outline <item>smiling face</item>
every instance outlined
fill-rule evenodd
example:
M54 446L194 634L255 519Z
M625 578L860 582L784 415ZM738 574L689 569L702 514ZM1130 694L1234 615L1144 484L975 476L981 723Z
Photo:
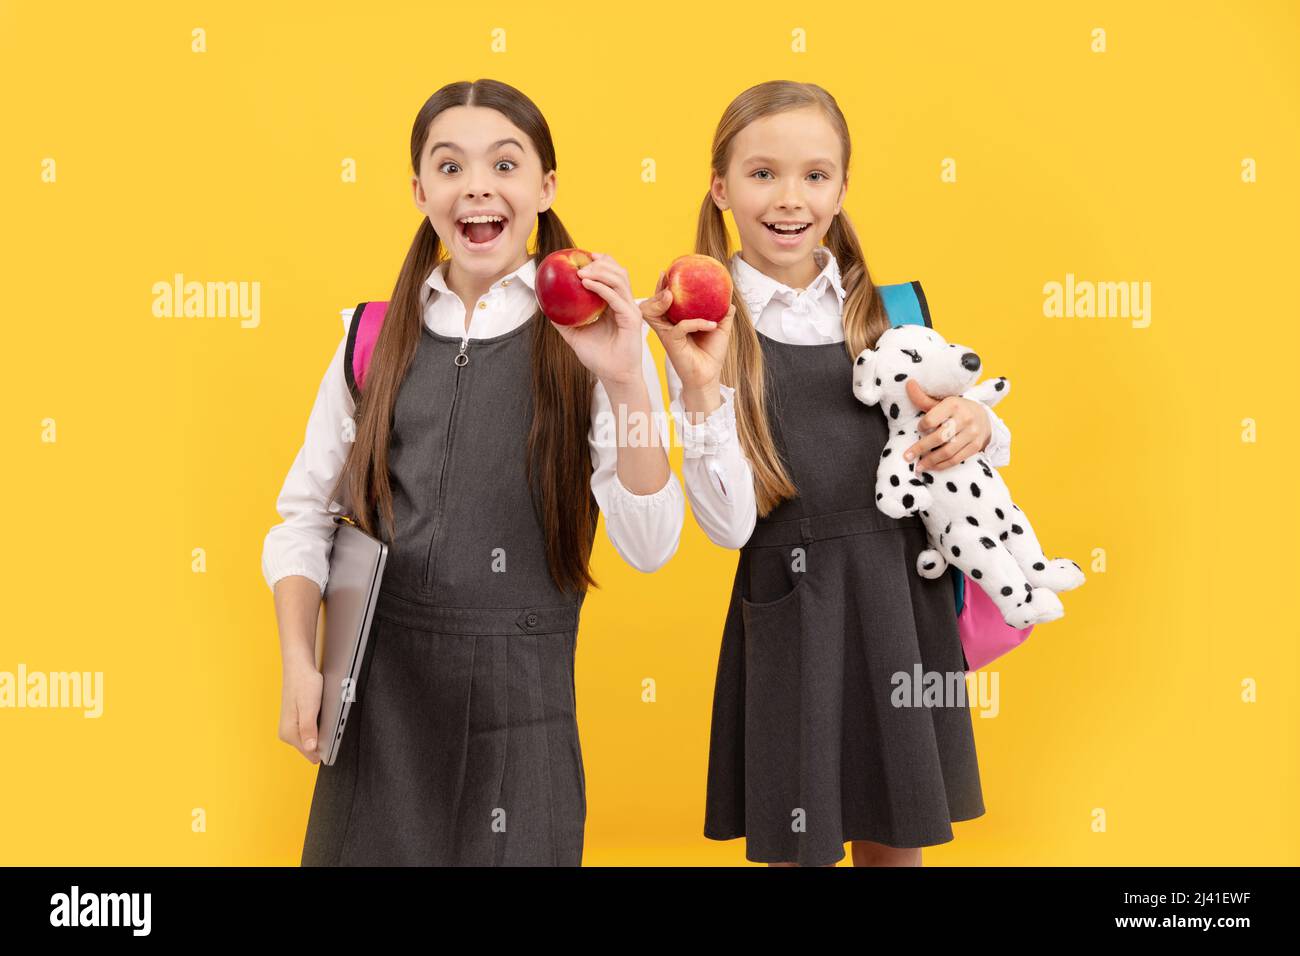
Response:
M835 129L820 107L811 106L765 116L748 124L733 139L726 178L714 176L711 188L714 201L723 209L731 209L740 237L742 258L760 271L799 289L818 274L812 252L821 242L842 205L848 184L842 162L843 147Z
M419 174L412 181L415 203L427 217L452 259L450 268L462 274L470 283L488 284L527 262L527 241L541 212L553 204L556 187L556 171L543 171L540 157L528 136L499 111L485 107L459 106L444 110L432 121L421 155Z

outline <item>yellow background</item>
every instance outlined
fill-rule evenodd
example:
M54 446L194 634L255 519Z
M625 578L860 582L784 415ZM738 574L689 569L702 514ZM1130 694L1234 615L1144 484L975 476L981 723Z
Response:
M407 184L409 127L421 103L444 82L490 76L521 87L547 115L559 150L559 213L581 244L615 255L647 296L661 267L691 246L714 126L731 97L766 78L814 80L833 92L851 123L855 147L848 202L877 282L923 280L937 328L1013 383L999 411L1015 436L1007 478L1050 554L1075 558L1089 582L1062 598L1068 613L1000 662L1000 715L974 721L987 815L954 826L956 841L924 851L925 864L1300 864L1294 468L1295 276L1300 18L1296 3L883 4L679 3L636 5L265 3L36 4L0 3L5 304L5 607L0 669L104 671L105 713L0 709L0 864L297 864L316 770L276 737L281 671L272 599L260 575L261 546L323 370L343 331L338 310L388 294L418 221ZM721 626L737 554L714 547L688 516L678 556L652 577L621 564L601 529L578 645L578 707L590 797L585 864L743 864L743 841L712 843L701 836L711 697ZM152 285L179 272L196 281L260 281L262 322L152 317ZM1042 286L1075 277L1152 283L1152 321L1045 318ZM359 182L340 182L343 158L357 159ZM1242 158L1258 161L1258 183L1241 182ZM957 160L958 182L940 182L942 158ZM191 572L192 548L206 548L207 573ZM193 28L207 30L207 53L190 52ZM492 29L506 29L507 52L490 52ZM1093 28L1106 29L1107 52L1090 52ZM39 440L45 417L57 421L57 443ZM43 159L57 160L57 183L41 182ZM1241 702L1244 679L1258 682L1258 703ZM657 161L657 182L641 182L643 158ZM657 681L657 703L640 700L645 677ZM790 51L796 28L807 30L807 53ZM206 810L207 831L191 832L193 808ZM1243 419L1257 422L1258 442L1243 442Z

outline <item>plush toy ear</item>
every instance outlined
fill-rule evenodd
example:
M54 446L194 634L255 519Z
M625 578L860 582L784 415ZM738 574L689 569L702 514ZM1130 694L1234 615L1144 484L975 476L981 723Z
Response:
M877 353L873 350L868 348L859 353L853 368L853 389L855 396L866 405L876 405L881 400L881 390L876 381L875 369Z

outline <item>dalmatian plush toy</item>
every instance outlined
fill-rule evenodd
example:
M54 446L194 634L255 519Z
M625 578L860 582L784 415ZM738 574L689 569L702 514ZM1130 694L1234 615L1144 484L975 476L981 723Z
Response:
M963 394L992 406L1010 391L1006 377L988 380L971 390L981 371L981 361L974 351L948 342L930 327L909 324L890 328L879 337L875 348L862 350L853 369L853 394L866 405L879 405L886 416L891 432L877 469L875 499L880 510L894 519L919 513L929 536L930 548L919 555L917 570L926 579L937 579L952 563L985 590L1009 626L1020 628L1061 618L1065 612L1056 592L1072 590L1085 582L1083 572L1072 560L1046 558L1026 516L1012 501L1007 486L982 452L938 473L923 471L918 479L902 453L922 437L917 423L923 414L908 397L905 380L913 377L927 394L940 397Z

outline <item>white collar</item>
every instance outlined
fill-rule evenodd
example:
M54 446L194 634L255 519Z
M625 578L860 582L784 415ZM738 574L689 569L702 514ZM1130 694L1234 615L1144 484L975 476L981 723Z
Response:
M435 291L441 294L455 295L447 284L445 274L447 263L451 260L442 260L430 273L420 291L420 308L423 313ZM489 291L495 290L508 285L517 277L531 291L535 291L536 257L531 255L526 262L516 270L499 279L490 286Z
M774 296L780 294L789 302L794 302L798 295L798 291L758 270L747 262L736 251L731 258L733 279L752 316L757 319ZM813 295L820 294L829 282L842 303L846 296L841 280L837 262L829 248L819 244L814 250L814 261L822 264L822 270L804 291Z

